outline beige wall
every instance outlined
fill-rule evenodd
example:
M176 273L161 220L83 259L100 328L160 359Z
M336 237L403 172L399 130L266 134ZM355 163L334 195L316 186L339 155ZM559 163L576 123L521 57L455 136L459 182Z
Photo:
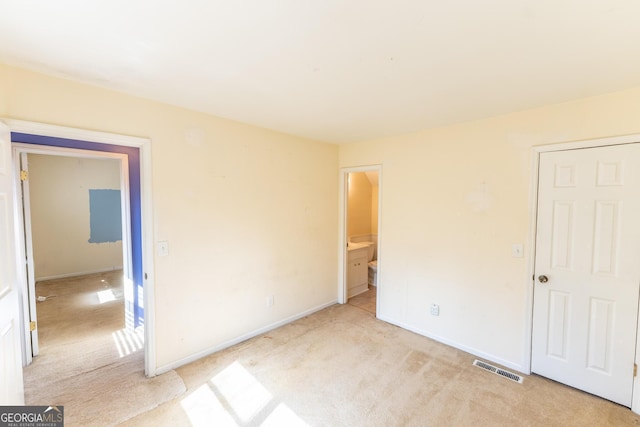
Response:
M379 272L379 314L383 318L514 367L525 369L527 299L530 213L529 198L532 146L626 134L640 133L640 88L463 124L384 139L340 146L340 167L349 167L373 164L383 164L382 201L380 237L384 245L384 254ZM525 243L525 258L512 258L510 248L513 243ZM440 304L440 317L429 316L429 306L433 303Z
M640 88L418 133L340 146L313 142L118 93L0 65L0 112L13 118L152 138L155 240L168 240L171 255L155 259L157 348L158 365L163 366L336 299L337 255L337 167L383 164L384 173L381 184L382 204L380 231L385 250L379 272L380 317L516 368L526 369L527 268L530 214L529 202L531 146L640 132ZM511 258L512 243L525 243L525 258ZM439 303L440 317L429 316L429 304ZM275 306L266 308L266 296L275 295Z
M369 180L364 172L355 172L349 174L348 189L348 210L347 235L350 236L371 233L372 215L371 207L372 205L372 187Z
M337 175L338 149L335 145L306 140L115 92L10 67L0 66L6 82L0 82L7 100L5 117L150 138L152 148L153 192L155 239L169 241L169 256L155 258L156 329L157 361L159 367L169 365L290 317L335 301L337 297ZM274 295L274 306L267 307L266 298Z
M349 174L348 209L347 235L350 236L364 234L377 234L378 226L378 172L353 172Z
M8 115L6 101L8 95L7 92L8 79L7 74L7 68L0 65L0 117L4 117Z
M117 269L123 266L122 241L110 243L89 243L90 231L89 189L120 189L120 170L119 161L111 159L104 160L28 154L32 235L35 273L36 280Z

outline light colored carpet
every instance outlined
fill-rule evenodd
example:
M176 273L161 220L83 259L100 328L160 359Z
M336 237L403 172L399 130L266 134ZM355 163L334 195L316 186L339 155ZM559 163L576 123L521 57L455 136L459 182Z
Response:
M99 368L68 377L62 377L41 387L32 387L27 399L27 404L40 405L60 404L65 406L65 426L108 426L117 424L154 408L160 404L184 393L186 389L181 378L174 371L149 379L144 376L142 352L121 359L121 360Z
M71 352L85 357L64 359L75 343L71 335L62 334L56 350L48 349L26 372L27 404L65 404L66 425L187 426L478 426L640 426L640 418L626 408L535 375L525 377L524 384L515 383L472 366L474 356L377 320L370 311L373 293L344 305L336 305L153 379L145 379L142 374L142 353L138 351L121 358L107 338L120 325L92 324L82 311L77 311L66 326L77 324L78 334L93 341ZM107 333L101 337L87 338L95 328ZM45 337L51 331L41 331Z
M281 426L521 426L640 426L640 418L624 407L537 376L527 376L521 385L472 366L473 356L378 320L366 310L348 304L334 306L268 333L207 357L176 370L187 386L188 392L124 423L128 426L244 426L272 425Z
M144 376L143 342L139 334L127 334L124 330L124 313L122 297L122 271L70 278L38 283L37 294L44 296L58 295L46 301L37 303L38 325L40 341L40 354L24 371L26 405L65 405L65 426L87 426L114 425L151 409L184 393L186 389L183 381L175 371L150 379ZM98 292L102 292L103 302L98 298Z

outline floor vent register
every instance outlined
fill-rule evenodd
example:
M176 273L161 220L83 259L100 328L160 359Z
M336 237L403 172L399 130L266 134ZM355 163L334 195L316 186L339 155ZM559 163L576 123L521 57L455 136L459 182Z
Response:
M524 378L519 375L503 370L485 362L480 361L476 359L473 363L473 365L490 372L508 379L515 382L522 384Z

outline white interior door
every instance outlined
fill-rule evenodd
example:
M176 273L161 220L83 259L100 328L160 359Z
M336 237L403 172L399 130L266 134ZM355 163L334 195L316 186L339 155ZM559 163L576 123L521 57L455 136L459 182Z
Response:
M0 121L0 405L24 405L24 391L22 372L21 339L20 305L17 275L17 264L15 243L14 208L13 182L11 169L11 144L9 128Z
M539 174L532 351L532 371L541 375L630 407L632 399L638 302L640 286L640 144L623 145L540 153Z
M19 152L20 166L20 171L27 173L24 179L21 173L21 184L22 190L21 194L22 210L22 225L24 229L24 236L26 263L26 274L28 294L27 295L28 300L26 304L29 309L28 317L31 323L37 325L36 297L35 282L35 272L33 254L33 249L31 221L30 192L28 176L28 154L25 152ZM38 328L36 327L30 331L31 341L27 345L27 351L34 357L39 355Z

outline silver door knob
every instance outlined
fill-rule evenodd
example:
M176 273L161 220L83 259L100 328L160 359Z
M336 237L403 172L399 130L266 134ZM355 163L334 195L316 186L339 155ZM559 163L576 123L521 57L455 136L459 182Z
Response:
M539 282L542 283L547 283L549 279L548 278L546 275L542 275L538 277Z

